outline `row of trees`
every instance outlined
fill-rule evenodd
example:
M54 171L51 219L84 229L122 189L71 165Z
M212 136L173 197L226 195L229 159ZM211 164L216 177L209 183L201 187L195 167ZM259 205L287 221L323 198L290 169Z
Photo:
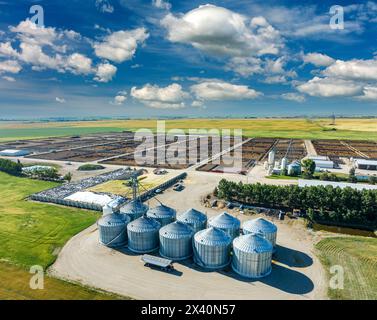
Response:
M222 179L219 184L217 190L218 197L228 200L235 200L243 203L269 207L292 209L299 208L307 211L313 220L318 221L338 222L350 224L356 224L371 227L377 227L377 190L357 190L350 188L334 188L331 186L314 186L301 188L296 185L285 186L281 186L258 184L246 184L233 182Z
M19 162L14 162L10 160L0 158L0 171L13 175L18 176L22 175L22 164Z

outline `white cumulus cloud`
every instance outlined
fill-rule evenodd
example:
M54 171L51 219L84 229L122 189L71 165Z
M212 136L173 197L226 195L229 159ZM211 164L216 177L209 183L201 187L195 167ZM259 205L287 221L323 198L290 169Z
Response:
M57 97L55 98L56 102L61 103L61 104L66 103L66 100L63 98Z
M235 85L230 83L222 82L203 82L191 86L191 90L195 96L199 100L211 100L215 101L222 100L235 100L254 99L261 95L261 93L244 85Z
M377 80L377 59L363 60L357 59L353 59L347 61L337 60L331 65L322 72L327 76L338 77L338 78L358 80Z
M282 98L286 100L298 102L301 103L306 101L305 96L301 95L300 94L291 92L292 93L285 93L281 95Z
M170 13L165 16L161 23L166 29L168 33L168 39L173 42L185 43L193 46L208 53L216 55L239 56L258 56L266 54L277 54L282 46L282 41L279 32L275 29L262 17L249 18L225 8L207 4L190 11L181 16L176 16Z
M0 74L3 73L10 73L15 74L19 73L22 69L22 68L18 62L13 60L7 60L5 61L0 61Z
M174 109L181 108L185 106L184 100L189 98L189 94L183 90L181 85L174 83L170 85L165 87L160 87L156 85L147 84L139 89L136 87L131 88L131 96L135 99L150 107L155 108L170 108Z
M149 36L145 28L138 28L133 30L127 31L129 30L119 31L115 32L105 37L102 42L97 42L93 45L95 52L98 57L103 58L119 63L132 59L137 49L138 45L143 44L148 37Z
M330 65L336 61L332 58L324 54L318 53L309 53L302 56L303 60L306 63L310 63L318 67L324 66L325 67L329 66Z
M114 66L108 63L104 63L99 65L98 65L95 78L94 79L99 82L108 82L112 80L117 71L117 68Z
M303 84L297 86L297 88L301 93L305 93L311 96L326 97L339 97L354 96L361 93L363 88L362 84L349 80L340 79L334 78L324 78L314 77L314 78Z

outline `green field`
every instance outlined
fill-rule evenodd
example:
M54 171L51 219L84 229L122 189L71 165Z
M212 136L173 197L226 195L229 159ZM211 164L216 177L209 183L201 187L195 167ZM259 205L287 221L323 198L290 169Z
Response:
M344 289L338 289L336 290L329 288L328 293L329 298L342 300L345 299L360 300L364 299L373 300L377 299L377 239L357 236L350 236L348 237L342 237L326 238L320 241L316 246L319 257L327 273L329 279L334 275L329 272L331 266L338 265L344 267Z
M289 138L312 139L348 139L377 140L377 119L337 119L336 124L332 125L330 120L322 119L315 120L311 119L194 119L180 119L178 120L166 120L166 129L182 129L186 131L190 129L242 129L245 136L254 137L272 137ZM119 132L125 130L135 130L142 128L156 129L156 120L102 120L100 121L52 122L0 122L0 141L6 141L18 139L39 138L56 136L77 135L92 133L109 132Z
M43 293L36 293L28 288L28 281L24 283L31 276L28 272L30 266L39 265L45 269L54 262L60 250L71 237L94 223L98 217L98 213L76 209L33 202L24 199L31 194L55 186L55 183L32 180L25 178L14 177L0 172L0 236L1 240L0 251L0 299L7 298L7 292L10 298L48 298L51 293L51 298L74 299L93 299L108 298L108 296L86 288L50 278L46 280L48 285Z

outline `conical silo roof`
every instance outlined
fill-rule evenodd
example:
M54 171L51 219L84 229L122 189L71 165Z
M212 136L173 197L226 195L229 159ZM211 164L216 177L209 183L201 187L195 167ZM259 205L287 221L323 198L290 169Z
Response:
M133 221L128 224L128 228L130 231L141 232L145 232L157 230L161 227L160 223L154 219L146 216L141 216L141 217Z
M176 210L170 207L161 204L153 208L150 208L147 213L148 216L154 218L162 218L175 217L176 213Z
M247 232L260 233L273 233L277 232L277 228L276 225L269 221L263 218L257 218L257 219L246 221L243 225L243 229L249 231Z
M231 242L231 237L223 231L220 229L212 227L200 231L195 234L194 239L197 242L205 245L214 246L220 246L229 245Z
M219 215L209 219L209 224L214 227L223 229L232 228L239 228L240 226L240 222L239 220L228 213L224 212Z
M273 247L271 243L260 235L254 234L250 233L252 234L243 235L238 237L233 240L233 248L248 253L258 253L271 252L273 251Z
M188 223L205 223L207 220L207 216L203 213L197 210L192 208L183 213L179 215L177 219L180 221L182 221Z
M125 214L132 213L130 214L140 213L140 212L144 213L148 210L148 206L144 204L140 201L136 200L133 200L129 202L122 207L121 206L120 212Z
M193 229L191 228L187 225L182 222L178 221L175 221L161 228L159 232L161 236L171 238L178 239L176 238L191 237L193 234Z
M128 216L120 214L114 213L113 214L109 214L104 216L98 221L98 225L103 226L117 226L124 225L130 222L130 218Z

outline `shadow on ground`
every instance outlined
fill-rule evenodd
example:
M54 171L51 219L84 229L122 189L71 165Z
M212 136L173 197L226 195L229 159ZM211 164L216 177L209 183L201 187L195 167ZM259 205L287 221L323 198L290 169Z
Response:
M303 268L311 266L313 263L313 259L308 255L307 254L300 251L285 247L278 245L276 247L276 251L273 257L273 260L290 267Z

